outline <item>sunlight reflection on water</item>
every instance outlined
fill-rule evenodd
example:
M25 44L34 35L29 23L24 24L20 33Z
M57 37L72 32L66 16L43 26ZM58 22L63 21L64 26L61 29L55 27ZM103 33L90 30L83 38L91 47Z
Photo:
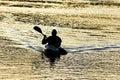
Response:
M42 39L38 39L37 36L36 38L34 34L34 36L26 35L27 34L31 34L30 31L18 31L14 29L8 29L7 31L10 36L13 40L15 40L19 42L25 46L27 48L38 51L43 51L44 48L42 44L40 44L40 43ZM66 48L64 49L66 50L70 53L83 53L91 51L105 51L113 49L119 49L120 47L120 45L109 45L111 44L107 45L109 44L103 45L104 44L99 45L100 43L98 45L90 44L85 45L81 46L83 45L77 47L73 46L74 47L70 46L72 47L66 46L62 48ZM80 39L83 39L81 40L86 39L86 37L84 38L84 37ZM23 34L21 33L26 32Z

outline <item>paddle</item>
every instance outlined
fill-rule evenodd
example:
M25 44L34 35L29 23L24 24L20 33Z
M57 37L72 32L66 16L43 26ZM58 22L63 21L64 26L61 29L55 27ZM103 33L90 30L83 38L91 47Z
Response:
M46 35L44 34L43 34L42 30L40 30L42 29L37 26L34 26L33 29L40 33L44 36Z

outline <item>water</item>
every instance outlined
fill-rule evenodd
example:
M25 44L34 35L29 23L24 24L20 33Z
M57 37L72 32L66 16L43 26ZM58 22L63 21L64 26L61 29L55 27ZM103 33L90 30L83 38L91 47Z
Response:
M2 36L6 37L15 42L20 43L18 44L14 44L10 45L16 47L6 48L2 48L3 51L6 50L4 51L6 52L1 52L0 57L0 79L8 79L35 80L40 80L38 79L47 80L53 79L57 80L64 79L72 80L70 79L77 80L93 80L97 78L100 79L111 79L118 78L118 80L119 80L120 76L115 74L118 73L119 75L119 63L120 65L119 55L120 45L119 36L114 36L119 34L116 34L120 32L116 31L113 31L105 30L109 33L104 33L104 31L91 30L81 29L62 28L39 25L43 31L47 36L51 35L51 30L55 28L56 29L58 30L58 34L62 39L63 40L62 47L69 52L68 53L67 55L61 57L60 61L55 62L55 67L51 69L49 65L49 61L41 59L41 51L43 51L44 47L41 43L43 36L39 33L33 30L34 25L21 23L18 22L14 23L9 22L5 21L7 22L0 23L0 30L1 36ZM110 32L117 32L114 34L108 32ZM24 51L24 49L26 49L29 51ZM105 35L106 36L101 36L101 35ZM112 77L115 76L117 77Z
M94 37L89 36L91 35L87 35L89 33L85 33L87 31L85 30L81 30L82 33L80 33L81 34L85 35L85 36L80 38L82 41L85 40L90 40L87 43L83 42L85 43L80 43L79 39L77 40L74 40L76 39L77 39L77 36L73 36L72 39L74 39L73 41L77 41L76 42L72 42L70 39L69 44L67 41L67 44L64 44L62 45L64 49L68 51L70 53L82 53L94 51L107 51L113 49L119 49L120 47L120 45L119 44L115 44L120 40L117 41L116 39L114 42L116 41L117 42L113 44L112 42L108 44L104 44L105 40L97 41L98 38ZM17 41L23 45L21 46L27 48L38 51L43 51L44 47L45 46L41 44L42 38L43 38L42 35L37 32L35 32L31 27L31 31L29 30L17 30L10 28L9 27L6 31L9 35L9 37L13 40ZM69 30L69 27L68 29L66 28L58 28L59 30L59 34L60 32L62 37L62 31L63 32L67 30ZM73 30L77 32L75 33L74 31L75 34L71 34L71 36L74 35L79 35L79 33L79 32L77 31L81 31L80 30L75 30ZM65 35L64 33L63 37L65 40L66 36L64 36L68 34L67 33ZM90 43L92 42L97 42L95 43ZM48 31L49 33L51 32L49 31ZM69 38L68 36L67 38ZM64 41L63 39L63 43ZM67 45L68 44L70 45Z
M96 30L80 29L62 28L54 27L39 25L42 29L45 34L49 36L51 32L51 30L55 28L56 29L58 30L58 34L62 39L63 40L62 47L66 49L69 53L65 56L61 57L60 61L56 62L55 67L54 69L50 69L49 64L47 61L41 59L41 52L44 48L44 45L41 44L41 39L42 41L43 36L37 32L32 29L34 25L25 23L17 22L13 21L13 20L9 14L5 20L6 21L0 22L0 36L6 37L15 42L19 44L10 44L9 40L8 43L1 47L0 56L0 79L5 79L5 80L9 79L34 80L55 80L60 80L64 79L71 80L85 80L106 79L111 80L109 79L116 80L114 79L119 80L120 78L119 74L120 74L119 70L120 68L120 57L119 59L120 53L120 42L119 31L114 29L112 30L105 30L107 29L101 30ZM4 43L6 43L6 39Z

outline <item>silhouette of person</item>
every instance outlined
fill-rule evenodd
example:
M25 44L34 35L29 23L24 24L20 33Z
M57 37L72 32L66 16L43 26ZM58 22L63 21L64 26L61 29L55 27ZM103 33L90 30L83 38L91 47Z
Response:
M52 36L50 36L47 38L45 34L44 37L42 41L42 44L44 44L48 43L48 45L44 46L48 49L52 49L52 50L56 49L60 47L62 41L60 37L57 36L57 32L54 28L52 31Z
M59 57L60 59L60 55L66 55L67 53L67 51L62 48L61 47L62 40L61 39L58 35L57 37L57 32L54 28L52 31L52 36L46 37L46 35L44 35L44 37L42 41L43 46L44 44L48 44L46 45L45 46L46 49L45 52L47 55L47 57L51 57L51 53L50 55L52 49L52 51L58 51L59 53ZM52 57L53 57L53 56L52 55Z

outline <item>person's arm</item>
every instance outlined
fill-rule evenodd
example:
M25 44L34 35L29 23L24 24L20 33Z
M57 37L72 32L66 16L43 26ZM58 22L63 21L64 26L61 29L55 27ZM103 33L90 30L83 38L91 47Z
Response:
M45 34L44 37L42 41L42 44L46 44L47 42L47 38Z

